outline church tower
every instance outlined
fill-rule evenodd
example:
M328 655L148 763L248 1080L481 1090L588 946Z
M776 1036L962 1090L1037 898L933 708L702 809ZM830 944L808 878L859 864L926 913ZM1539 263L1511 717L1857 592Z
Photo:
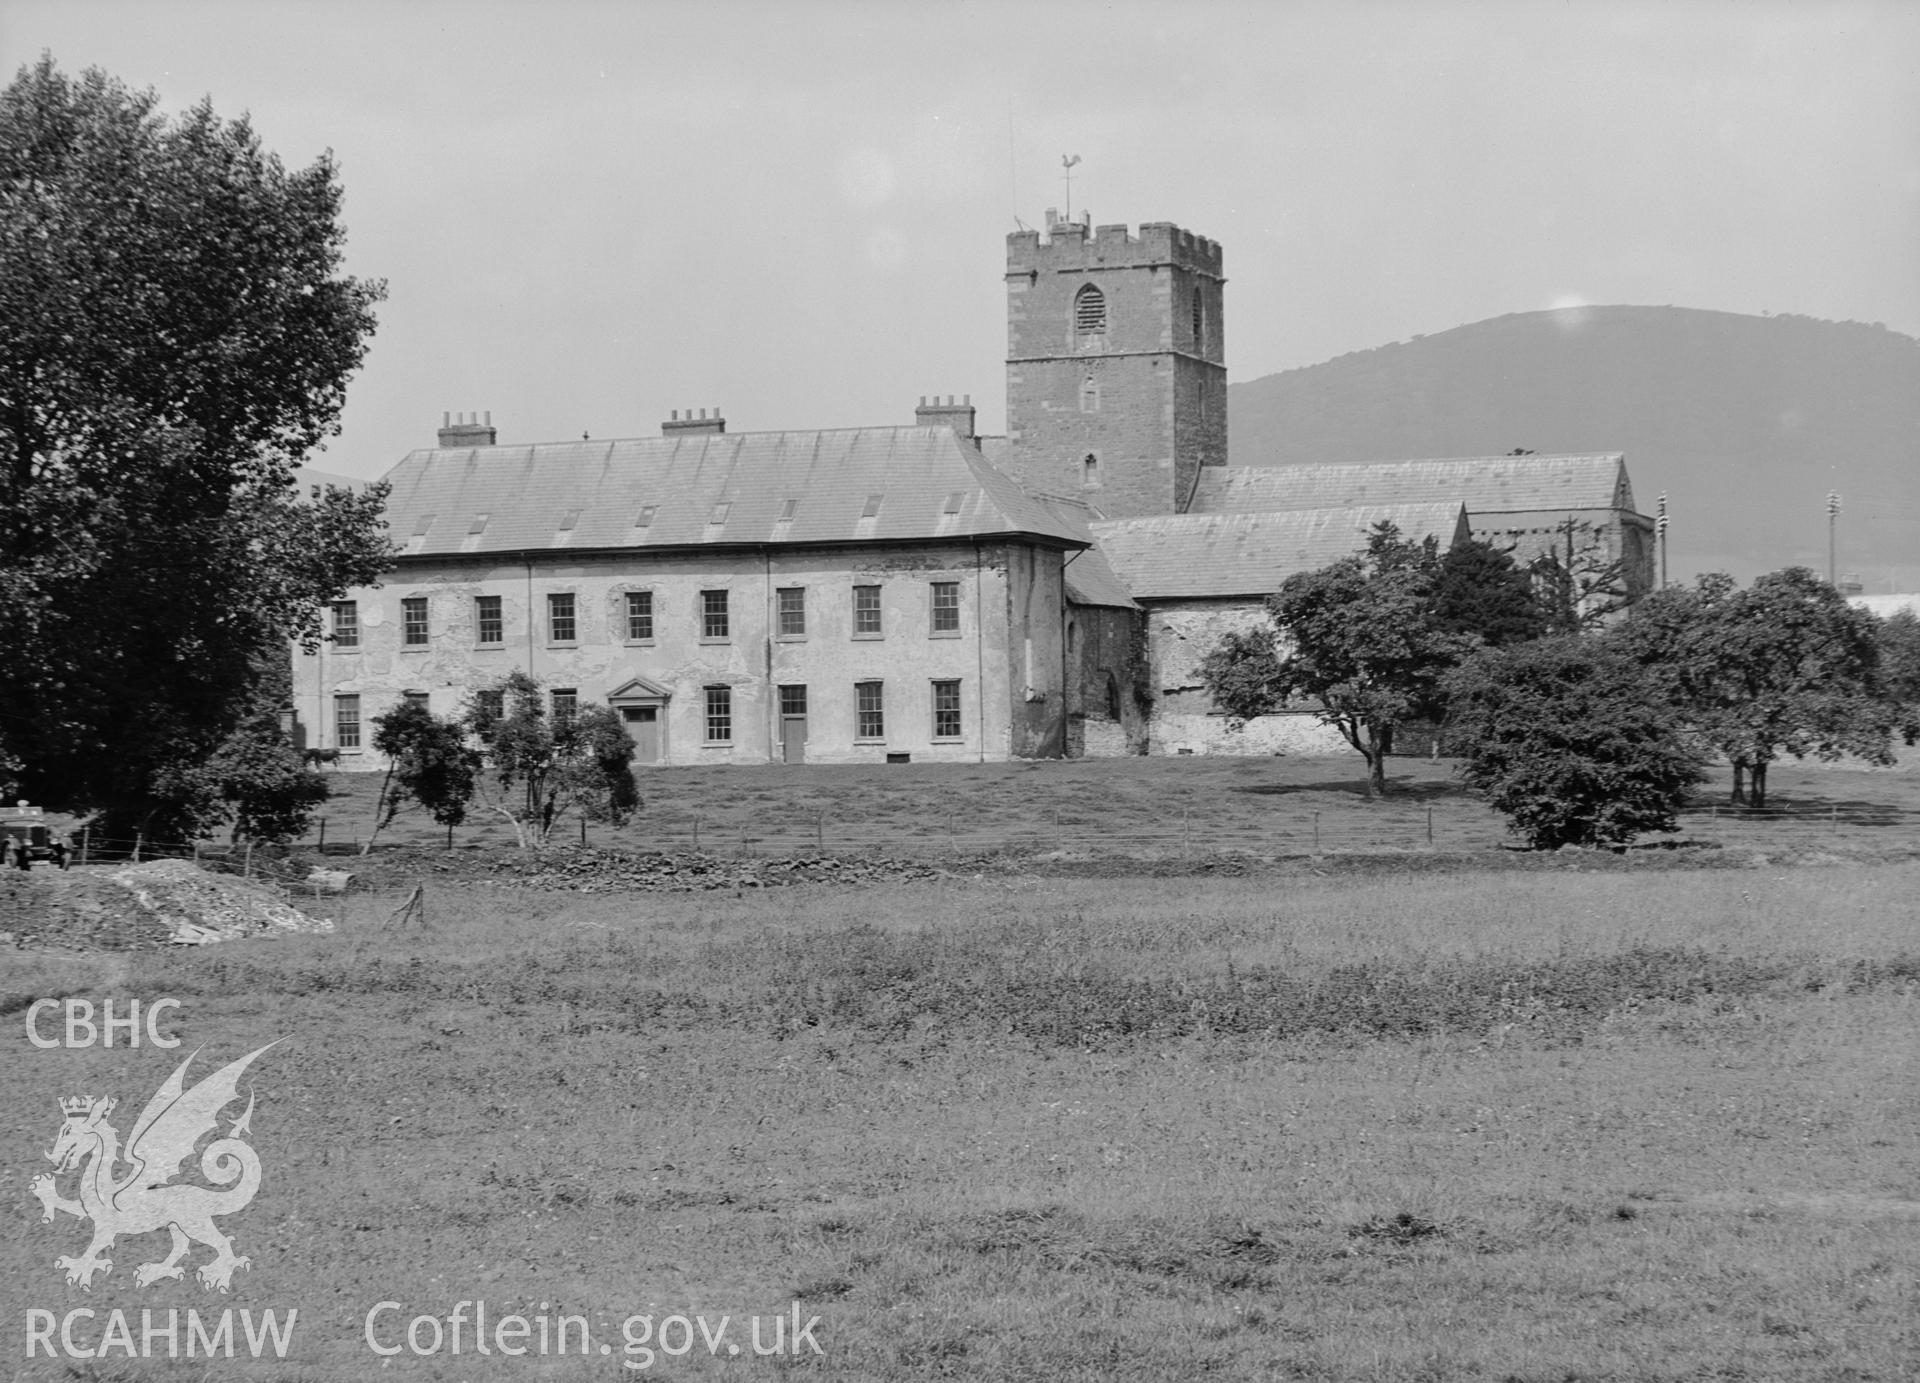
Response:
M1056 220L1050 212L1047 234L1023 230L1007 240L1008 337L1007 380L1009 467L1034 489L1082 498L1105 518L1185 513L1204 466L1226 465L1227 429L1224 355L1222 250L1217 243L1164 222L1142 224L1136 237L1125 226Z

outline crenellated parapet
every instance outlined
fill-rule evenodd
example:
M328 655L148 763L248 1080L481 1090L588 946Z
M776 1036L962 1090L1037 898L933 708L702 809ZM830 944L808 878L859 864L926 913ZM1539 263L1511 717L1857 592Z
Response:
M1052 272L1081 272L1103 268L1177 268L1217 278L1223 275L1223 251L1219 242L1167 222L1141 223L1137 235L1125 223L1093 226L1087 222L1052 219L1046 232L1028 229L1007 235L1008 275Z

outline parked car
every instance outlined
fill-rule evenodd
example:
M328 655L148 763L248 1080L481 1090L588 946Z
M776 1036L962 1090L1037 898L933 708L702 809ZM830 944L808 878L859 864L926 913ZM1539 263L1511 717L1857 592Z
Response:
M23 801L10 808L0 808L0 833L13 842L16 849L24 845L32 860L54 860L55 854L53 832L46 822L41 808L31 806Z

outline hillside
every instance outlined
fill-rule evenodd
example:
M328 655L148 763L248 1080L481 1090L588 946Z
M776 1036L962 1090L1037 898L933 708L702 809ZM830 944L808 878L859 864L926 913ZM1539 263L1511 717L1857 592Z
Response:
M1230 386L1231 464L1256 465L1500 454L1520 446L1538 452L1625 451L1640 511L1652 514L1662 489L1670 496L1670 576L1679 581L1703 570L1727 570L1742 578L1796 562L1824 572L1827 565L1826 493L1840 491L1839 567L1860 574L1868 591L1920 590L1920 341L1875 325L1792 316L1762 317L1669 307L1608 306L1509 315Z

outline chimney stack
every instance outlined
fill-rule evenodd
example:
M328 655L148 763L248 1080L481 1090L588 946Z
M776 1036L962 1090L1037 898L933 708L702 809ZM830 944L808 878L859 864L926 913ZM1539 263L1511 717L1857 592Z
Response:
M491 416L489 411L484 414L484 421L477 420L477 415L471 413L455 414L443 412L443 422L438 432L438 447L443 448L461 448L496 445L496 431L491 422Z
M934 395L930 403L927 396L921 396L915 415L916 425L932 427L949 426L959 438L975 440L975 410L968 395L964 396L959 404L955 404L953 396L946 396L944 404L939 395Z
M673 411L670 419L661 424L663 437L671 438L689 436L720 435L725 433L725 422L720 409L716 407L710 412L704 408L698 410L698 418L692 409Z

